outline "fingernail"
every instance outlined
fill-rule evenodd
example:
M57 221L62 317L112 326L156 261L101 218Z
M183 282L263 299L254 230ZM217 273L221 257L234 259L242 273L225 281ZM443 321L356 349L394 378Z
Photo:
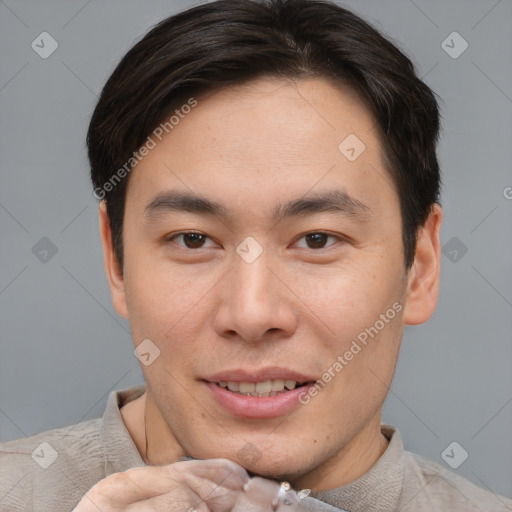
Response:
M281 482L281 488L286 491L290 490L291 487L289 483L285 481L283 482Z

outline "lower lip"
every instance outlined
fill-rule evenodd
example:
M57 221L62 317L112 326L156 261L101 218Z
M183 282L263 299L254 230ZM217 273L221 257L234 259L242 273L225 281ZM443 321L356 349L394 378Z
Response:
M244 395L232 392L211 382L205 382L217 401L228 411L232 414L239 417L249 419L265 419L278 417L289 413L300 404L299 397L302 393L307 393L309 389L315 383L310 383L295 389L287 391L271 397L257 397Z

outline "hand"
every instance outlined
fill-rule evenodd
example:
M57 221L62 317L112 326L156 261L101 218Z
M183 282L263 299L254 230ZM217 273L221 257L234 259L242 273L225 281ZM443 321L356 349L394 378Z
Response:
M300 500L309 494L310 490L304 490L298 493L291 489L290 485L284 482L280 485L273 481L258 477L254 477L245 484L243 488L245 492L237 494L237 500L230 512L266 512L270 510L277 512L304 512L305 509L300 505Z
M292 493L284 491L277 482L257 477L250 479L244 468L228 459L210 459L179 462L164 466L145 466L110 475L96 484L81 500L73 512L96 512L100 509L104 512L138 511L195 512L253 512L273 510L286 510L290 512L302 509ZM290 504L283 505L285 501Z

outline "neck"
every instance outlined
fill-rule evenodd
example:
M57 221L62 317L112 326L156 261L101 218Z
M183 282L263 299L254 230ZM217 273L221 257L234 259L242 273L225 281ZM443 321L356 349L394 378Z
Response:
M175 462L181 457L186 455L181 447L175 439L158 407L146 390L142 396L137 399L130 402L121 408L121 414L127 429L135 444L144 463L148 465L165 465Z

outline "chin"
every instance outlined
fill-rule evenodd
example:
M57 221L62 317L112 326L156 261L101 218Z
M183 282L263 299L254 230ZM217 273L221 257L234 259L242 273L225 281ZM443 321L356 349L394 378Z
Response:
M269 460L272 456L267 456L265 461L262 460L254 463L246 465L237 460L234 462L236 462L244 467L251 477L257 476L278 481L283 481L283 480L291 482L303 476L308 470L304 467L307 465L305 461L298 461L295 459L290 460L286 458L279 460Z
M245 469L251 477L256 476L279 481L285 480L291 483L300 478L314 469L316 458L314 453L307 454L304 450L290 448L301 444L299 439L292 443L288 442L280 446L279 438L270 443L269 439L263 439L259 437L240 446L233 446L229 441L225 444L220 441L212 451L210 443L204 450L192 450L192 455L200 459L211 458L222 458L231 460ZM285 442L283 437L280 442Z

